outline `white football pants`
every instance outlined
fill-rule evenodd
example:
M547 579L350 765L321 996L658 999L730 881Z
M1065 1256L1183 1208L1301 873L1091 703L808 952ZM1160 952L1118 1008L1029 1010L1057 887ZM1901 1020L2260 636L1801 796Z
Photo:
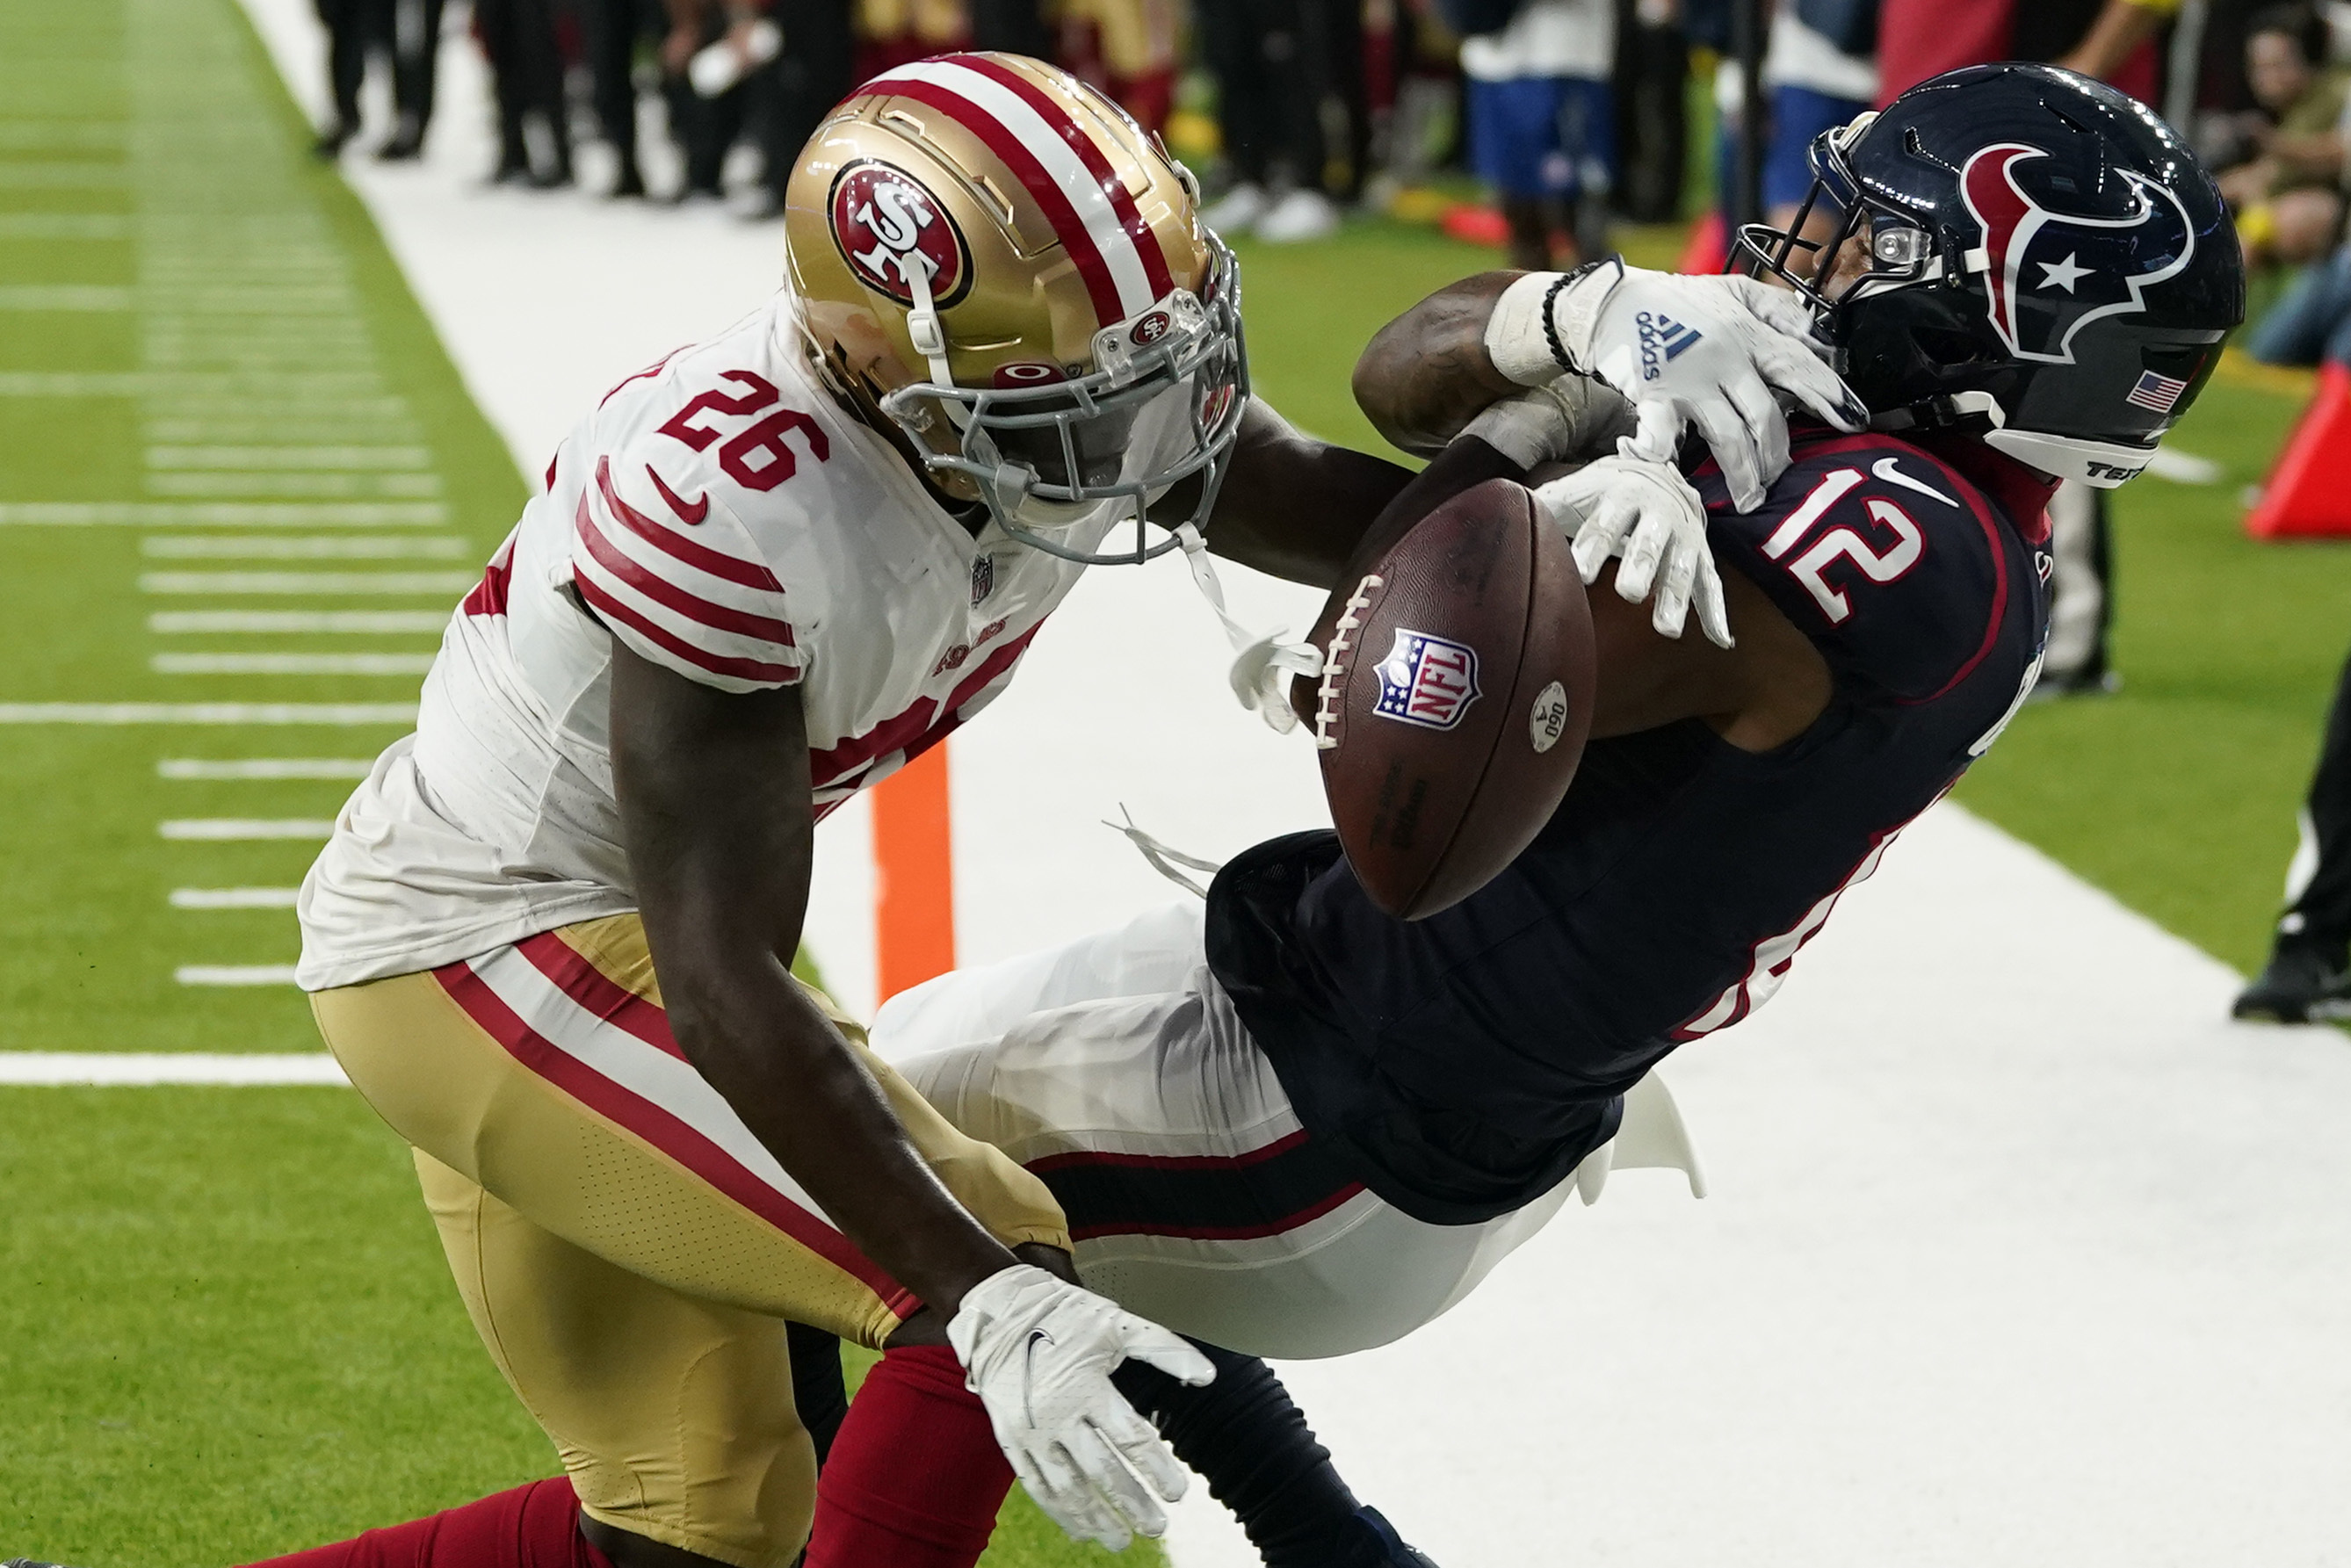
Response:
M1347 1354L1395 1341L1447 1311L1557 1212L1573 1188L1594 1200L1613 1164L1679 1167L1702 1196L1699 1170L1672 1100L1654 1073L1628 1095L1625 1129L1556 1187L1517 1211L1478 1225L1442 1226L1414 1219L1366 1190L1306 1135L1276 1075L1205 961L1203 905L1186 902L1058 948L940 977L884 1004L872 1030L872 1045L962 1133L999 1148L1046 1179L1068 1212L1080 1274L1088 1286L1176 1331L1235 1351L1281 1359Z

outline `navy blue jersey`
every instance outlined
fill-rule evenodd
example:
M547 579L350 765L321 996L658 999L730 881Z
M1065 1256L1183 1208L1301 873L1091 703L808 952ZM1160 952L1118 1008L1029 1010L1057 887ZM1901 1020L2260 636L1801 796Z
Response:
M1315 1138L1335 1148L1361 1181L1404 1211L1435 1223L1479 1223L1546 1192L1616 1129L1623 1092L1678 1043L1736 1022L1771 994L1844 888L1872 872L1888 840L1952 785L2013 714L2032 674L2046 626L2044 486L1974 442L1952 442L1938 454L1887 437L1800 435L1794 462L1755 515L1736 515L1710 463L1697 475L1719 563L1750 579L1816 644L1834 676L1831 702L1803 735L1767 754L1738 750L1697 719L1591 744L1565 800L1530 849L1492 883L1456 907L1412 924L1382 915L1356 883L1332 833L1301 833L1251 848L1222 871L1208 894L1208 957Z

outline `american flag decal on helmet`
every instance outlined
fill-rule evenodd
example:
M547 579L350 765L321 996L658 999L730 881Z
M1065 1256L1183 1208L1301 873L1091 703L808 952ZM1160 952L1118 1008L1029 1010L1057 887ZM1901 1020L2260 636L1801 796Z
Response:
M2188 388L2186 380L2166 377L2150 371L2144 372L2131 392L2126 395L2126 402L2158 415L2170 414Z

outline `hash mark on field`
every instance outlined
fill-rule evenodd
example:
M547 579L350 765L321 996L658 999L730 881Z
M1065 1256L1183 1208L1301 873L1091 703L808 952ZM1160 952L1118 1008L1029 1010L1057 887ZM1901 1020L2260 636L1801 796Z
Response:
M293 908L296 904L298 888L232 887L228 888L177 888L169 892L170 907L185 910L253 909Z
M20 1086L289 1085L346 1086L349 1081L331 1056L322 1052L222 1054L207 1053L37 1052L0 1051L0 1085ZM183 984L212 983L182 979Z
M127 238L132 234L131 220L121 214L8 213L0 214L0 238L47 240L107 240Z
M141 725L262 725L389 726L413 727L419 711L416 704L238 703L132 703L101 704L42 703L38 704L0 704L0 724L98 726Z
M323 594L328 595L433 595L461 594L470 591L478 580L475 573L423 572L369 574L346 573L166 572L141 574L138 583L141 591L152 594L259 595Z
M293 965L280 966L183 966L174 970L173 978L179 985L193 987L273 987L296 985L296 969Z
M161 653L151 657L151 669L156 674L186 675L224 674L416 676L428 673L434 659L431 653Z
M267 471L264 472L206 471L149 473L144 483L149 493L161 496L210 497L432 497L442 494L440 476L434 473L355 474Z
M465 559L474 553L467 540L452 536L366 537L281 537L162 535L141 540L141 553L153 559Z
M418 470L431 466L431 451L422 445L161 445L147 449L146 465L154 469Z
M36 312L119 313L134 309L132 291L120 287L60 285L0 287L0 310Z
M331 837L335 824L329 820L217 819L168 820L158 824L159 836L169 841L248 841L292 840L325 840Z
M258 527L425 527L447 523L447 507L439 503L0 503L0 526Z
M167 758L157 761L158 777L172 780L255 779L363 779L371 770L372 761L363 758Z
M214 633L295 633L438 634L444 631L450 616L437 611L419 612L157 612L148 617L147 631L155 634Z

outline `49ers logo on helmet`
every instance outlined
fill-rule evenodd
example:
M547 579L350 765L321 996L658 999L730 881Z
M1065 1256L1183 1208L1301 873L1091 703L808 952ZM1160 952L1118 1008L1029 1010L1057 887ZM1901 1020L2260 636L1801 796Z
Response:
M926 188L907 172L887 164L870 161L850 164L835 181L831 200L831 225L838 246L859 281L904 305L914 306L913 270L926 269L935 307L944 308L958 302L968 288L972 271L967 245L950 214Z

